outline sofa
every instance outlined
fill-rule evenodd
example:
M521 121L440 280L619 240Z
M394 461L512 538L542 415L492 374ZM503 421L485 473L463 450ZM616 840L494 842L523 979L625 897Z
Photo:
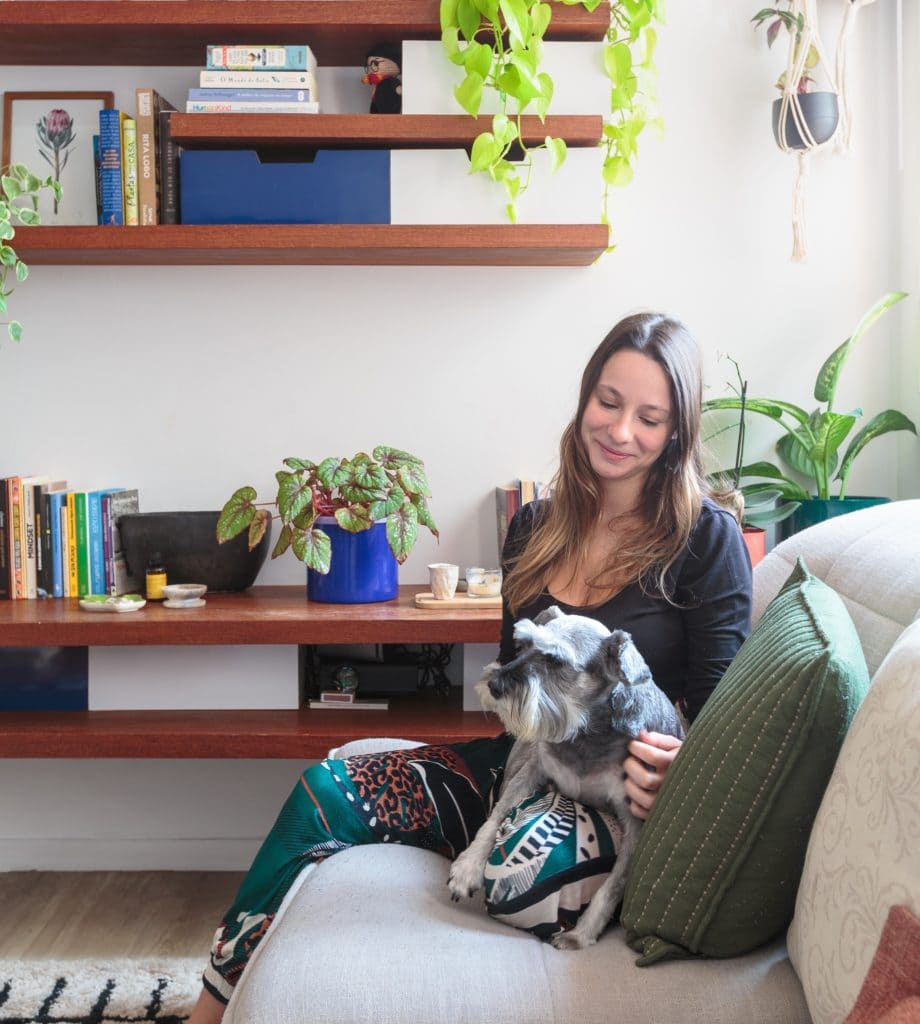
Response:
M562 951L488 917L480 900L452 904L446 888L448 861L414 847L354 847L304 871L240 981L224 1018L226 1024L327 1024L448 1022L452 1024L610 1024L615 1021L726 1024L824 1024L884 1020L889 1005L916 1011L920 998L920 667L920 499L876 506L819 524L777 545L755 569L755 625L800 560L840 596L858 635L871 683L846 732L816 812L810 818L791 925L743 956L676 958L641 968L620 924L611 925L595 946L579 952ZM397 744L362 740L330 754L340 757Z

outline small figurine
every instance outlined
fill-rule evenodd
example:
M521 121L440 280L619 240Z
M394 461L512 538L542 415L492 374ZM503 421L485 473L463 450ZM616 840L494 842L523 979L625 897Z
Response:
M365 61L365 74L361 81L372 86L370 113L392 114L401 113L401 46L383 43L375 46Z
M351 665L342 665L333 672L331 681L333 689L338 692L354 695L357 691L359 683L358 673Z

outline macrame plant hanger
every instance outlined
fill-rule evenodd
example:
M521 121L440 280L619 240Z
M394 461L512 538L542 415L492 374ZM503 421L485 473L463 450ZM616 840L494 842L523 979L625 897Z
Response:
M800 103L798 84L807 72L811 78L820 69L832 85L831 91L839 94L839 88L819 35L816 0L792 0L791 13L802 22L801 31L789 30L789 48L776 135L777 143L783 152L797 154L798 167L793 197L792 223L793 231L793 261L803 262L807 254L805 210L805 194L810 154L827 146L832 142L836 132L823 142L817 141L807 123ZM802 143L797 146L789 145L786 129L793 125ZM817 55L817 62L812 68L807 66L812 49Z
M849 69L848 56L851 41L855 31L856 20L859 12L862 8L875 2L875 0L844 0L845 6L844 20L839 34L836 58L836 78L839 101L840 122L837 134L837 152L844 154L849 153L852 127L852 112L849 98L850 94L848 86Z

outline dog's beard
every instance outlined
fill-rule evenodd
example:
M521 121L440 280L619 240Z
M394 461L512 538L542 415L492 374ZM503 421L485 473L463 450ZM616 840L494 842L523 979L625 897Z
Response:
M574 697L577 685L573 686L568 698L548 692L541 684L541 680L528 674L526 678L517 682L510 691L497 698L492 695L486 679L479 682L477 688L483 708L497 713L507 730L518 739L531 742L540 741L552 743L560 743L572 740L586 727L588 715L586 711Z

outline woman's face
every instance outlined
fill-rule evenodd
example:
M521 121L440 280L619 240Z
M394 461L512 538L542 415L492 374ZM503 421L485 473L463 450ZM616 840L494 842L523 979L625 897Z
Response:
M592 468L602 482L623 492L630 502L635 501L652 466L661 455L675 429L669 381L662 367L648 356L631 349L622 349L611 356L604 365L595 388L584 410L580 430L580 436Z

